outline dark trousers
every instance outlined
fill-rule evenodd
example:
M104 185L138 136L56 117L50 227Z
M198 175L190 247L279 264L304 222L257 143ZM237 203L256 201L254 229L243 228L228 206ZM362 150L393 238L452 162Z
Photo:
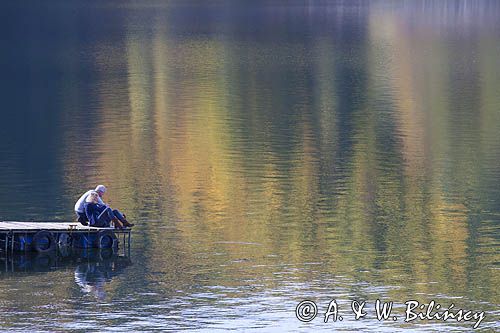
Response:
M97 223L96 227L108 227L110 226L110 222L115 218L122 222L125 222L125 219L122 213L117 210L112 210L111 208L107 207L106 209L101 212L97 219Z
M77 216L77 221L81 223L83 225L88 225L88 219L85 213L75 212Z

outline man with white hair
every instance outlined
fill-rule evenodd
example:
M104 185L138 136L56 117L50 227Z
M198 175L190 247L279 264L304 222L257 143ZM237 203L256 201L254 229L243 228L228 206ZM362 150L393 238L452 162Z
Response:
M105 205L102 199L102 197L106 191L107 190L105 186L103 185L99 185L94 189L96 190L89 190L82 195L78 200L75 205L74 209L77 216L77 221L84 225L88 225L88 219L85 212L84 206L86 198L88 197L90 193L94 191L98 193L99 195L99 199L98 197L99 204Z

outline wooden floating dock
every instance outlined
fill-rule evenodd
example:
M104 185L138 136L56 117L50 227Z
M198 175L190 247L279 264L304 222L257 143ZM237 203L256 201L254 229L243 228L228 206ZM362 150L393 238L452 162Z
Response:
M131 228L120 229L85 226L77 222L30 222L2 221L0 224L0 250L7 252L22 251L50 252L59 247L94 248L117 248L119 243L119 239L123 237L123 244L127 244L130 249Z

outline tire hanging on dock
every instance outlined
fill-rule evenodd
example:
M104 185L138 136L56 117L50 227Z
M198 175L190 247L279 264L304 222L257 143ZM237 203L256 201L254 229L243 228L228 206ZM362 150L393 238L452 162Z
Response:
M102 230L100 231L99 231L95 239L94 243L94 247L102 249L105 248L113 248L118 245L118 240L115 234L115 233L110 230Z
M36 252L43 253L53 251L56 247L56 241L54 235L50 232L45 230L41 230L34 235L32 241L32 249L36 251Z

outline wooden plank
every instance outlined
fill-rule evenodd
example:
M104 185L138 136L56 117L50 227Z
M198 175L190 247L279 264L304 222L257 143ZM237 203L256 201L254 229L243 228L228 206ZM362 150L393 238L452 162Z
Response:
M8 221L0 222L0 231L29 231L48 230L64 232L67 231L80 231L95 232L106 229L117 230L113 228L101 228L88 226L84 226L77 222L30 222Z

